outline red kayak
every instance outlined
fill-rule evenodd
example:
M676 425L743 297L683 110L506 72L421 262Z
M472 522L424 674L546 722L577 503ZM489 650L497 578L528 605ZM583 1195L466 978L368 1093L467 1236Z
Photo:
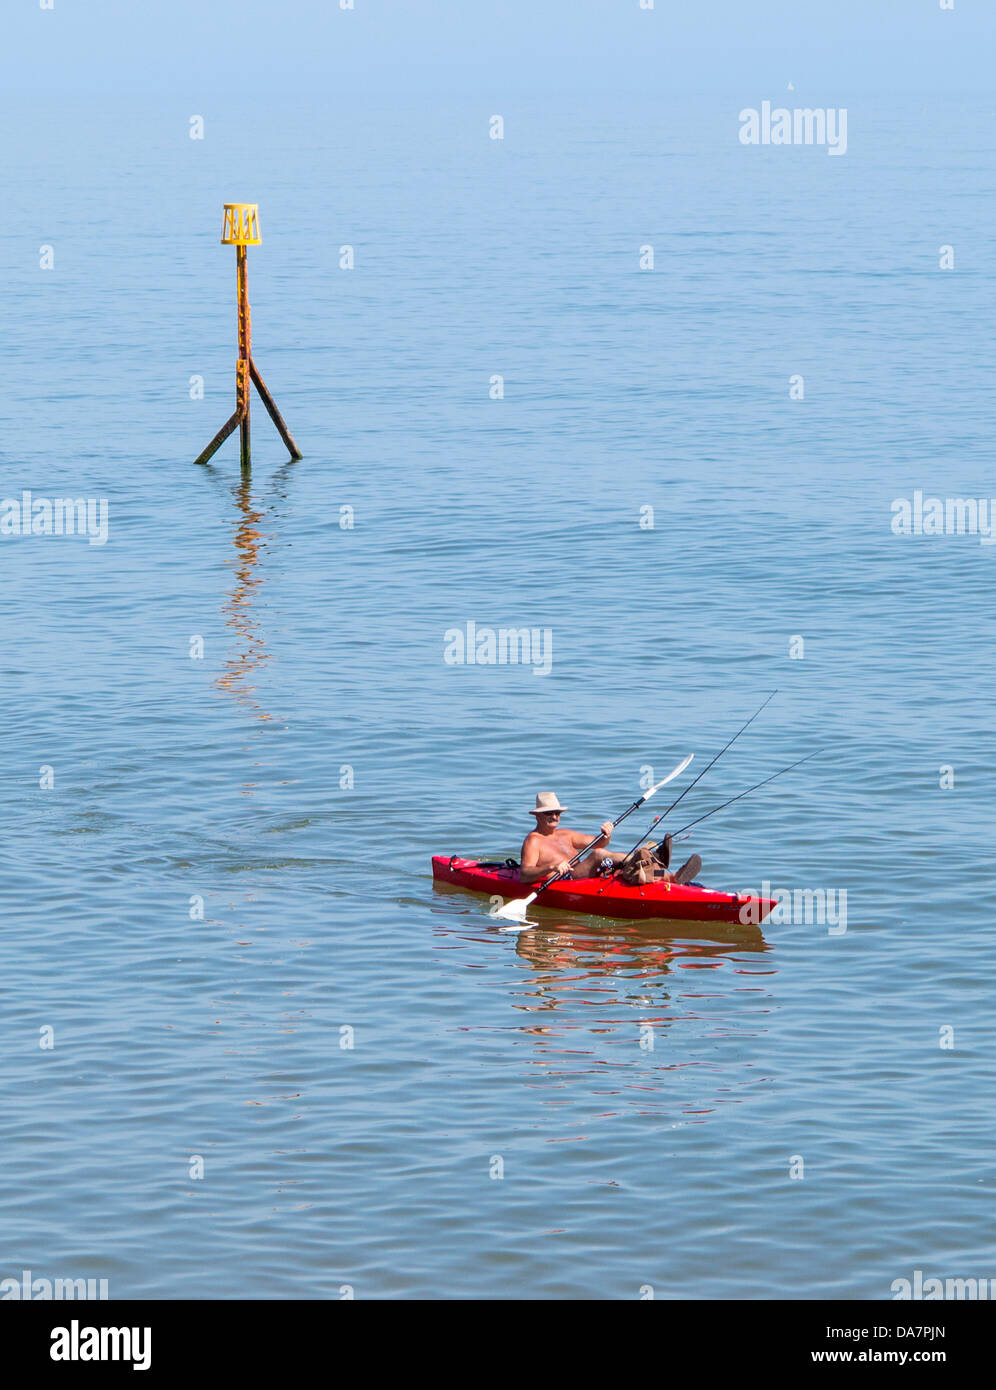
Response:
M662 881L641 886L630 886L611 876L558 881L545 891L535 905L610 917L639 919L662 918L705 922L760 923L776 905L775 900L748 895L724 893L694 883L681 885ZM505 901L526 896L538 885L521 883L517 869L458 857L435 856L432 860L433 880L484 894L501 896Z

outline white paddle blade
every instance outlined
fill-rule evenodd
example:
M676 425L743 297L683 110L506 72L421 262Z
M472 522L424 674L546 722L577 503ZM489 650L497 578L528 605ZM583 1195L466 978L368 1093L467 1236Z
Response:
M643 799L646 803L659 789L680 775L688 766L694 758L695 754L689 754L684 760L675 767L669 775L659 782L646 793Z
M499 908L495 908L490 915L496 919L524 923L528 920L526 916L528 908L536 898L535 892L524 899L512 900Z

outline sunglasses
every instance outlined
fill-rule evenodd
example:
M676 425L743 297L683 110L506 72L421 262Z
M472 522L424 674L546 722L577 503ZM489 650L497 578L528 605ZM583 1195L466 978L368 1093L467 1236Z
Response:
M540 812L539 814L545 818L552 817L559 817L562 813L558 810L554 811L550 811Z

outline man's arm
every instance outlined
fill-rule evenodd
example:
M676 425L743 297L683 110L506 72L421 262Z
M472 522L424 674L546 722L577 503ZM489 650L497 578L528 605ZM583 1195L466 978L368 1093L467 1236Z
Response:
M600 828L600 835L592 845L593 837L582 832L571 832L573 845L577 851L591 844L593 848L608 846L611 839L614 827L611 822L606 821Z

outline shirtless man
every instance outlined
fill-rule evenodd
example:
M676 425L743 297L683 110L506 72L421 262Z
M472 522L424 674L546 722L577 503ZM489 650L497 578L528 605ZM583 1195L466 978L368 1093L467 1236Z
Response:
M520 878L523 883L530 884L545 878L556 872L564 872L575 878L593 877L599 864L612 854L608 847L613 831L612 822L605 822L601 827L601 833L590 854L572 869L568 869L568 861L580 850L591 842L592 837L581 832L570 830L560 825L561 813L569 808L561 806L556 795L550 791L537 794L536 806L531 813L536 817L537 827L525 837L521 852Z

